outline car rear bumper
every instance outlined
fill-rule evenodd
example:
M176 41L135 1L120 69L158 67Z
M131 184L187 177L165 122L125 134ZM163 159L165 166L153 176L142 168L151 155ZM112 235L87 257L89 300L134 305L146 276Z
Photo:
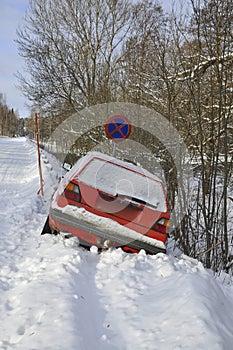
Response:
M156 254L160 252L166 253L166 249L164 244L153 239L140 234L138 239L132 239L126 235L123 235L111 230L101 227L101 228L94 224L73 216L60 210L55 208L51 208L49 216L52 222L54 222L57 230L61 225L70 228L69 232L80 238L80 236L83 242L83 235L80 234L87 232L87 237L84 241L89 245L92 245L93 239L87 239L91 235L97 238L101 238L102 242L108 241L112 242L112 246L126 246L134 250L140 251L138 250L144 249L147 253L152 254ZM95 244L98 246L97 239ZM159 244L155 245L157 241Z

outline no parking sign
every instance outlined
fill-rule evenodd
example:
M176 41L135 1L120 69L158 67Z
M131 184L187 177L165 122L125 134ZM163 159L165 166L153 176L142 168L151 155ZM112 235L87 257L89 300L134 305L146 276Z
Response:
M131 125L129 121L126 117L117 115L116 116L112 116L106 121L105 126L105 132L108 138L113 140L117 142L122 141L128 138L131 132Z

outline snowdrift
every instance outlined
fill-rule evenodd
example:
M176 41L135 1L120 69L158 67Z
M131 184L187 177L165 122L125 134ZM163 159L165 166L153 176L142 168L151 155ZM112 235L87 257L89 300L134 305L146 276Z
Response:
M45 200L36 194L39 186L35 145L23 138L18 139L0 138L0 301L1 326L0 331L0 349L69 350L141 349L154 350L198 349L231 350L233 342L232 326L233 322L233 286L229 283L223 283L217 279L196 260L183 256L177 258L170 255L158 254L154 256L147 256L143 250L137 255L129 255L118 249L99 254L94 246L90 252L81 249L75 237L67 240L60 236L40 235L47 213L49 202L59 175L59 165L53 157L46 153L42 153L43 173L45 184Z

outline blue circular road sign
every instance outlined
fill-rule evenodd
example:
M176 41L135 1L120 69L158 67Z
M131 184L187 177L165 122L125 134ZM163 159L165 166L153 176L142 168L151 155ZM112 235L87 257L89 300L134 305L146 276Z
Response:
M105 126L105 132L108 137L109 138L115 141L122 141L128 138L131 132L131 125L129 121L126 117L115 115L117 116L112 116L106 121Z

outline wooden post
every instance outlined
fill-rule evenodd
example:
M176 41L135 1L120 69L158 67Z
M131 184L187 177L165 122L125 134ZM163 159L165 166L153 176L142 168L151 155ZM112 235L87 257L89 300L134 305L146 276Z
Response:
M41 193L42 197L44 194L43 189L44 183L42 175L41 160L40 150L39 139L39 128L38 119L38 115L39 114L35 113L35 123L36 135L36 139L38 155L38 166L39 172L40 184L40 188L37 194Z

